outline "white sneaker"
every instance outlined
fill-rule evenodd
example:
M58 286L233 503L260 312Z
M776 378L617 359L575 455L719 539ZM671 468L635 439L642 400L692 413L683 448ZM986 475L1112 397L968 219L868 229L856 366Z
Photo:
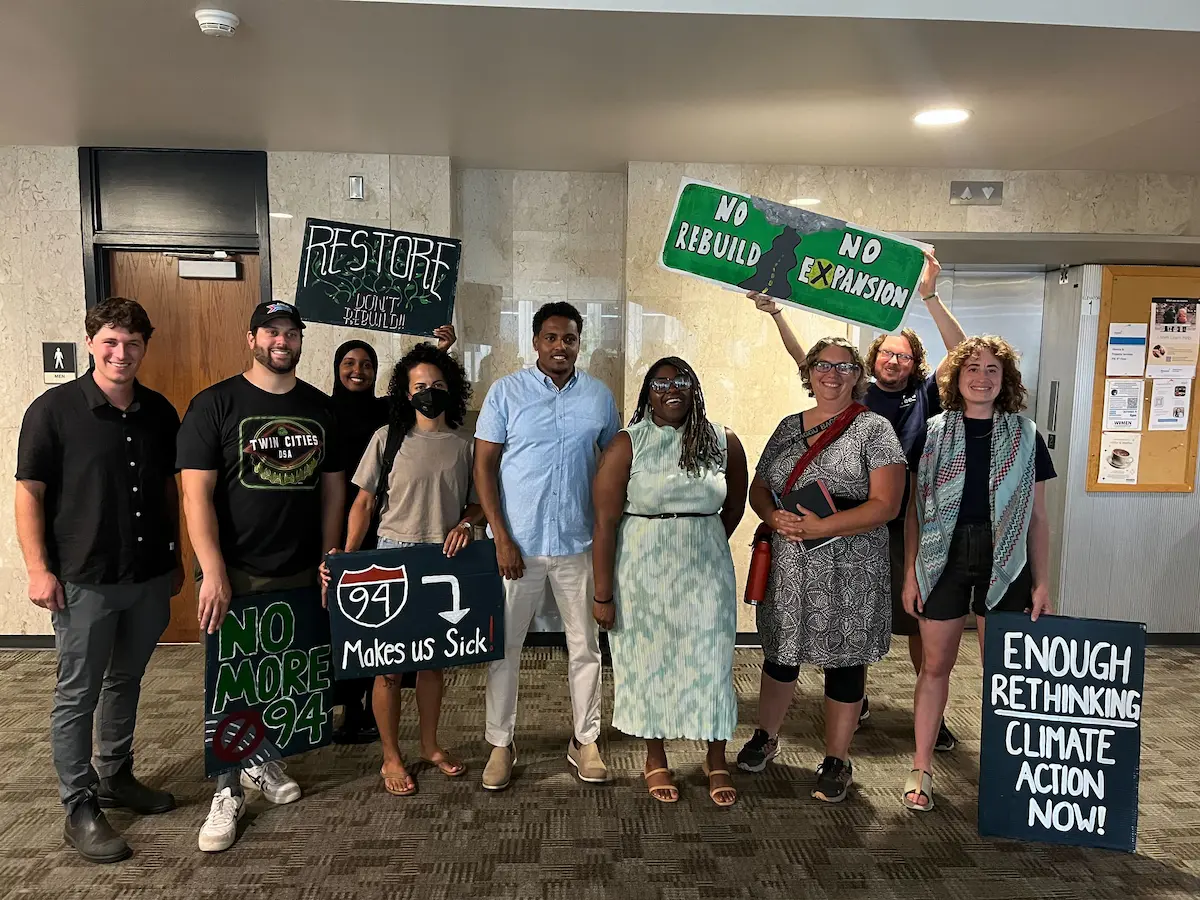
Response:
M244 797L240 795L234 796L229 788L225 788L213 797L209 813L199 832L198 842L199 850L207 852L217 852L226 850L235 843L237 835L237 825L245 810Z
M275 804L288 804L301 798L301 790L297 782L284 774L284 765L274 760L270 760L262 765L244 768L241 773L241 782L244 788L260 790L268 801Z

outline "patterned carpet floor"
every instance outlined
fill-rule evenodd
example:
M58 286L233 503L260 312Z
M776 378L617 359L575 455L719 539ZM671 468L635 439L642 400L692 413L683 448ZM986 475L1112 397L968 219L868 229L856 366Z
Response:
M703 746L682 742L668 745L682 788L681 803L668 807L652 800L641 785L642 745L606 728L601 746L617 780L607 787L584 786L570 775L564 760L570 717L564 652L528 649L522 670L516 777L510 791L495 796L480 789L484 672L480 667L450 674L441 738L472 766L466 778L450 780L429 769L416 771L421 791L414 798L394 798L381 791L376 747L330 747L291 761L289 769L305 790L305 798L287 807L272 807L253 793L238 844L225 854L205 855L196 850L196 832L206 813L212 787L202 779L202 665L198 647L166 647L157 651L144 684L137 744L139 776L174 791L181 807L161 817L138 818L119 810L110 815L136 849L131 860L112 866L91 866L65 847L46 730L56 662L52 652L0 652L4 704L0 712L0 897L111 900L198 898L325 900L371 897L422 900L601 900L811 899L816 900L964 900L1200 898L1200 792L1194 767L1200 757L1200 651L1152 647L1147 663L1138 854L992 841L976 834L980 678L976 646L968 637L956 675L948 720L962 740L956 752L938 758L936 811L922 816L902 809L899 796L911 753L911 672L902 640L869 677L872 717L855 740L856 787L845 804L829 808L808 798L821 753L820 673L804 672L784 733L781 758L761 776L734 774L741 801L729 811L710 803L700 771ZM742 709L730 757L753 730L760 655L743 649L736 659L736 683ZM406 752L416 756L415 709L406 706L402 732Z

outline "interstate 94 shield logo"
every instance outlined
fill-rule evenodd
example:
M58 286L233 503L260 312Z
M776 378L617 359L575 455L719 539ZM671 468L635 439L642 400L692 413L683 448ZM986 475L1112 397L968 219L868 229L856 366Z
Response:
M405 566L385 567L373 564L365 569L344 571L339 579L336 590L338 607L346 617L359 625L369 628L378 628L393 620L403 610L408 594L408 580Z

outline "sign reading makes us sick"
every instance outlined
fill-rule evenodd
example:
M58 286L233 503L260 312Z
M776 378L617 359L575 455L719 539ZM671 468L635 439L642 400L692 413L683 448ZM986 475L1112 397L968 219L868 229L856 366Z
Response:
M728 190L703 182L683 179L659 263L666 269L740 290L760 292L778 300L837 319L891 332L901 329L925 266L922 246L904 238L875 231L806 210Z
M984 690L980 761L979 828L980 834L1025 840L1134 851L1136 842L1145 652L1145 626L1137 623L1044 616L1035 621L1019 613L994 613L988 615L984 654Z

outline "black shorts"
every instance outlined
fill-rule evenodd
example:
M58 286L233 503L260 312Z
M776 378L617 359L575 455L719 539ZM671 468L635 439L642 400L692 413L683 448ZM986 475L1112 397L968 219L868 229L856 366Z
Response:
M906 612L902 599L905 569L904 551L905 535L905 521L901 519L888 523L891 579L892 619L891 630L893 635L912 636L919 634L918 620Z
M983 523L958 524L953 535L945 569L939 580L925 600L922 615L926 619L945 621L961 618L973 612L981 617L987 613L986 598L991 578L993 561L992 525ZM993 610L1023 612L1032 607L1032 577L1028 563Z

